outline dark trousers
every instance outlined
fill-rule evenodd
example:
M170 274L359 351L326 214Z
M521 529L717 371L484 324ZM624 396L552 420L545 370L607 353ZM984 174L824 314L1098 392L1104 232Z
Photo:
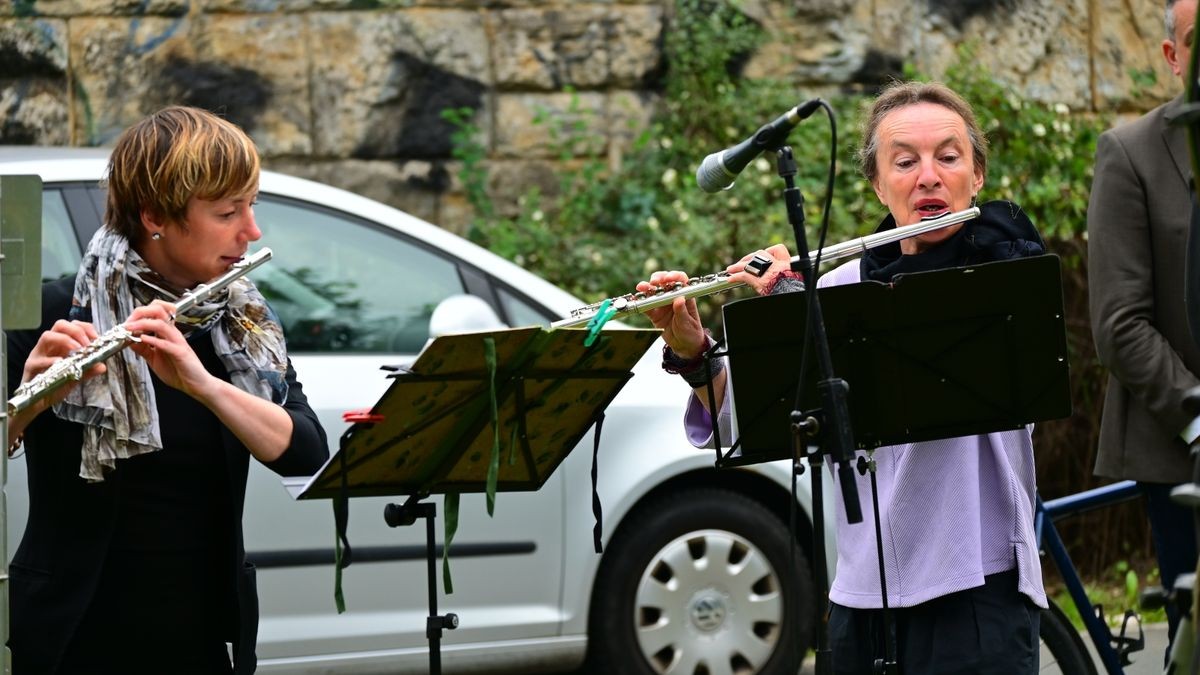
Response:
M1170 590L1181 573L1195 572L1197 563L1197 546L1194 514L1192 510L1175 504L1170 498L1170 492L1174 485L1153 483L1138 483L1146 499L1146 506L1163 588ZM1180 618L1175 606L1169 603L1166 609L1169 626L1169 638L1172 643Z
M898 664L902 675L1036 675L1038 668L1040 609L1017 590L1017 571L988 575L983 586L937 598L913 607L891 610L892 626L896 640ZM873 659L885 657L882 610L853 609L830 603L829 632L834 672L838 675L872 675Z

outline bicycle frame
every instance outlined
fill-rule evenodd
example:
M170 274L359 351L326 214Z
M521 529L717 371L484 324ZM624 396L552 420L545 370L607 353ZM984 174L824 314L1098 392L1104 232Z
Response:
M1036 502L1035 527L1039 548L1052 557L1076 606L1105 669L1109 675L1123 675L1124 670L1117 652L1113 645L1114 636L1106 623L1097 615L1053 521L1140 497L1141 493L1135 481L1123 481L1113 484L1044 502L1039 495Z

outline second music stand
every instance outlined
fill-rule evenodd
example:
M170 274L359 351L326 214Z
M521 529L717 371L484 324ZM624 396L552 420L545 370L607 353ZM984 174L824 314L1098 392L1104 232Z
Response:
M1053 255L1043 256L898 276L892 284L869 282L820 289L834 364L850 385L849 399L856 446L866 448L1014 429L1035 422L1066 417L1072 413L1059 259ZM729 466L792 458L788 417L795 403L797 379L779 377L777 373L798 373L804 328L804 292L735 301L725 306L724 313L733 398L740 434L737 449L719 458L719 464ZM812 374L808 374L803 401L817 401Z

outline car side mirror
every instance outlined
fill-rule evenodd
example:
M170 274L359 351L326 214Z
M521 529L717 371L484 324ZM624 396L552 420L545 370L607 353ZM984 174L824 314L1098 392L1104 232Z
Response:
M434 309L430 318L429 329L430 339L449 334L492 331L509 327L498 316L492 307L485 301L477 296L462 294L448 297L440 302Z

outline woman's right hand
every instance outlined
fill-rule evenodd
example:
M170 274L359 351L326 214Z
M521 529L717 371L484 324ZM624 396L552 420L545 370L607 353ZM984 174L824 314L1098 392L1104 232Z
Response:
M22 376L22 384L28 383L58 361L74 352L91 344L99 336L95 328L90 322L58 320L50 329L42 333L30 354L26 359ZM33 407L39 413L64 399L76 383L69 383L37 402ZM102 364L96 364L84 373L84 379L91 378L104 372L106 367Z
M678 297L671 304L649 310L644 313L658 329L663 330L663 339L675 354L684 359L690 359L698 355L707 348L707 336L700 320L695 299ZM681 271L655 271L648 280L640 282L635 286L638 291L647 293L656 292L659 288L677 283L687 283L689 276Z

